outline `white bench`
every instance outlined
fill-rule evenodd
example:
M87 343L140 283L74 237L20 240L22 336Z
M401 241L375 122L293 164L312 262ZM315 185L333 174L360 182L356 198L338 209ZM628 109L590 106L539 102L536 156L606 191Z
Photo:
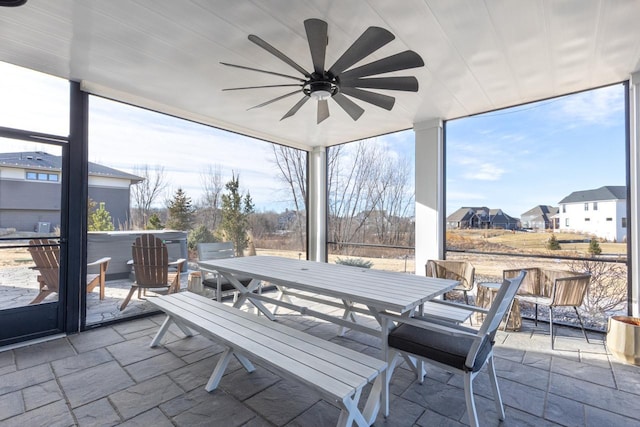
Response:
M205 388L208 392L216 389L232 356L236 357L248 372L255 370L248 357L274 368L284 375L295 379L317 390L323 397L336 403L341 409L338 426L351 426L354 422L359 426L369 426L374 422L380 407L380 398L387 366L386 362L269 320L220 303L190 292L183 292L147 300L165 313L167 317L151 343L151 347L157 346L173 322L189 337L193 329L227 347L221 356ZM362 412L357 407L363 387L371 382L375 382Z

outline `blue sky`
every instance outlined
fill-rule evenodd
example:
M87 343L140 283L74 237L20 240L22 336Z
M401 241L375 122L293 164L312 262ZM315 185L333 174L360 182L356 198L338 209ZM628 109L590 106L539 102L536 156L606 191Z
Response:
M574 191L592 189L607 185L625 185L625 152L624 85L616 85L596 90L448 122L446 130L447 144L447 214L463 206L484 206L498 208L515 217L540 204L556 206L560 200Z
M624 86L617 85L597 90L447 122L447 214L463 206L484 206L501 209L514 217L539 204L555 205L573 191L625 184L624 121ZM102 99L91 97L90 160L130 172L138 165L163 165L170 183L169 192L181 187L196 201L200 198L202 172L210 165L220 165L225 181L233 171L240 172L242 188L250 190L257 208L280 210L293 207L286 202L290 197L286 187L280 182L272 160L271 144L261 141ZM63 80L0 63L1 82L0 125L63 135L68 133L68 83ZM413 158L414 134L411 129L403 132L377 137L377 141L399 156ZM2 151L14 151L12 142L0 140ZM14 149L45 149L34 144L23 144Z

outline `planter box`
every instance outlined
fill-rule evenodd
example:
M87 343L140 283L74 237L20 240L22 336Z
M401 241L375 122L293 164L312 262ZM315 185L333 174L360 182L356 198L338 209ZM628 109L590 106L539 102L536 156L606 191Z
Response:
M631 364L640 365L640 318L625 316L614 316L609 319L607 335L607 346L612 355L618 359Z

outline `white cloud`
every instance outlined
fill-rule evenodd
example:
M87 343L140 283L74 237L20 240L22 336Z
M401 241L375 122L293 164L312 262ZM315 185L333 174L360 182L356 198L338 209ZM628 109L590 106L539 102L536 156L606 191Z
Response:
M572 126L578 125L575 121L605 125L611 125L617 123L619 120L620 113L624 111L624 93L620 85L615 85L577 94L561 99L559 103L559 109L562 114L561 119L573 121Z

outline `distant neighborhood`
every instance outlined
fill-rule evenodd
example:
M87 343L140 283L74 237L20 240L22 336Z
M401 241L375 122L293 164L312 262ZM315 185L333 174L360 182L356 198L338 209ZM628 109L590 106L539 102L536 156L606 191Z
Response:
M491 209L487 207L461 207L446 218L446 225L448 229L472 229L545 230L554 230L570 232L580 232L592 235L608 241L617 242L622 242L626 240L627 228L627 191L626 186L604 186L599 188L573 192L558 202L559 206L539 205L521 214L519 218L511 216L499 209Z
M538 205L521 214L519 218L510 215L499 208L490 208L485 206L461 207L446 218L446 228L451 229L494 229L542 231L549 230L586 233L611 242L626 242L627 226L627 186L604 186L599 188L572 192L558 202L558 206ZM0 154L0 228L10 228L47 233L59 226L61 170L61 157L38 151ZM143 180L140 177L95 163L89 162L88 168L89 180L88 195L90 199L105 203L116 227L129 223L130 187ZM276 219L278 230L285 231L297 220L297 214L292 211L287 211Z

